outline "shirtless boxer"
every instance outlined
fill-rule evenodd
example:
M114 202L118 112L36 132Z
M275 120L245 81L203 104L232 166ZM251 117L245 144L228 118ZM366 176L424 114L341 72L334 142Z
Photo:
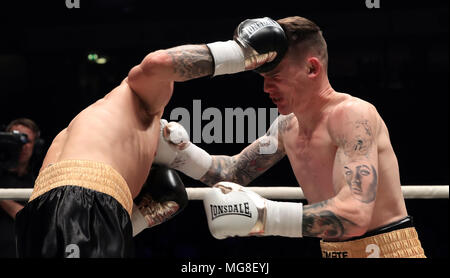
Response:
M374 106L368 102L344 93L336 92L330 85L327 74L328 55L326 43L318 26L309 20L301 17L288 17L277 21L285 32L288 48L287 52L275 67L259 71L264 78L264 90L277 106L281 115L277 118L264 136L258 139L235 156L216 156L191 154L185 146L194 144L182 140L185 147L176 150L176 143L168 137L167 133L181 134L182 126L169 122L162 137L173 143L167 144L174 150L175 158L162 163L191 175L192 170L183 169L183 163L190 164L191 159L207 161L206 165L197 171L201 173L199 180L214 187L204 200L210 230L217 239L231 236L264 235L278 235L290 237L321 237L322 257L426 257L411 219L408 215L401 189L398 162L390 141L387 127ZM286 154L298 181L309 204L269 201L243 187L282 159Z
M221 65L213 63L222 57L214 57L207 45L185 45L177 47L153 52L144 58L140 65L135 66L121 84L105 96L79 113L64 130L55 137L47 153L28 204L17 216L17 244L19 257L60 257L64 256L99 257L132 257L132 226L130 219L133 209L133 200L139 193L147 177L157 149L160 131L160 120L164 109L172 95L174 83L210 75ZM252 69L275 58L277 50L272 47L276 44L272 38L279 30L272 31L267 27L265 33L255 38L262 47L260 53L236 40L214 43L225 52L231 52L242 58L242 63L238 65L240 71ZM225 65L224 71L229 71L229 66Z

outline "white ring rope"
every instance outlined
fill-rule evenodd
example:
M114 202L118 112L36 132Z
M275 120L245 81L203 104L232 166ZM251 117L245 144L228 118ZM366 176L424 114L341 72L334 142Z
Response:
M406 186L407 185L401 187L405 199L449 199L449 185L414 185ZM305 199L303 192L300 187L278 186L267 187L249 186L246 188L248 188L265 198L270 199L275 199L296 200ZM32 188L21 189L15 188L0 188L0 200L28 200L32 192ZM188 187L186 188L189 200L202 200L205 193L212 189L208 187Z

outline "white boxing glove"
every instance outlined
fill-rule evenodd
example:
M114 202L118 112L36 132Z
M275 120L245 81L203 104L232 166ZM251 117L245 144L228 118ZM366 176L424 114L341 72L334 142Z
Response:
M303 208L302 203L282 202L271 201L264 198L247 188L231 182L219 182L213 186L211 190L206 194L203 201L207 217L208 224L211 234L217 239L222 239L235 236L267 236L271 235L289 237L302 237L302 218Z
M207 152L190 142L188 134L183 126L176 122L168 122L162 118L160 121L160 135L156 154L153 163L163 165L175 169L197 180L201 178L210 168L212 161L212 157Z

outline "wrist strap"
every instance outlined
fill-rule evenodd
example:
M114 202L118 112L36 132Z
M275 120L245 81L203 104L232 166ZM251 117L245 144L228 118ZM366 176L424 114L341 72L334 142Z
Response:
M213 57L215 64L215 69L214 76L226 74L230 74L245 71L245 60L244 55L240 46L233 40L230 40L225 42L216 42L208 44L207 45Z
M188 147L178 153L178 156L172 165L168 165L177 170L178 170L194 179L199 180L209 169L212 163L212 159L211 155L204 150L200 148L192 143L190 143Z
M302 229L303 207L303 203L283 202L278 202L266 200L267 211L267 215L265 228L264 235L277 235L287 237L302 237Z
M148 227L148 223L144 216L140 211L137 205L135 204L133 204L133 208L131 218L133 234L133 237L140 233L143 230Z

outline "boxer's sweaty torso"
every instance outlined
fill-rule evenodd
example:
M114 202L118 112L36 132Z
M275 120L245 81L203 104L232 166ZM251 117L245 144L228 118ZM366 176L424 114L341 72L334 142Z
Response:
M297 118L293 114L285 116L288 120L285 133L283 136L284 147L295 175L307 199L310 204L315 203L329 199L336 195L334 186L333 175L333 167L338 146L333 141L329 132L329 117L334 107L345 101L355 101L356 99L348 95L340 94L336 101L324 112L324 116L310 133L305 132L299 125ZM397 160L391 145L387 128L381 117L377 113L378 123L375 138L378 150L378 187L375 206L370 225L369 230L385 225L402 218L407 215L402 195Z
M58 161L76 159L103 162L113 167L126 181L130 189L133 198L138 194L148 175L155 153L158 141L160 129L160 115L150 116L146 113L144 104L130 88L126 81L122 83L107 95L82 111L72 120L68 127L55 138L44 161L42 169Z

